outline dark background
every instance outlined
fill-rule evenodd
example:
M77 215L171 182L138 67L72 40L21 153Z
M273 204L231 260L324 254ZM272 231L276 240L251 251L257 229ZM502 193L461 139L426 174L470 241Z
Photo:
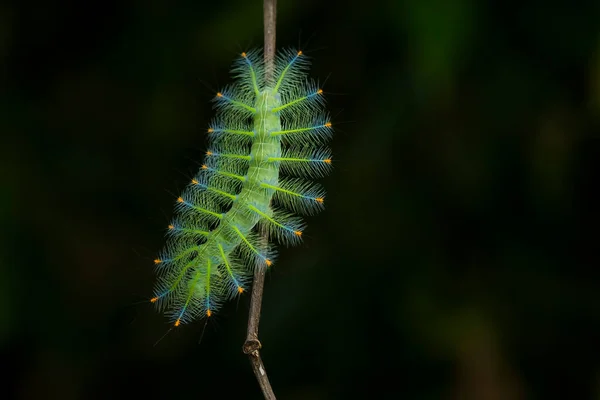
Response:
M326 211L310 219L302 246L280 250L280 259L267 278L260 335L267 370L279 399L600 399L600 276L598 250L598 130L600 111L600 4L596 1L491 1L459 0L357 1L279 0L278 46L299 46L314 59L310 75L323 81L336 133L332 143L335 171L323 181L328 191ZM203 398L260 399L260 393L246 357L242 353L249 296L228 305L205 326L202 321L179 328L154 345L169 328L168 321L147 303L154 285L153 259L163 245L165 228L172 215L174 200L202 160L214 91L230 81L228 67L239 52L262 45L262 3L256 0L192 1L32 1L0 4L0 133L2 138L0 180L0 329L2 398L32 399Z

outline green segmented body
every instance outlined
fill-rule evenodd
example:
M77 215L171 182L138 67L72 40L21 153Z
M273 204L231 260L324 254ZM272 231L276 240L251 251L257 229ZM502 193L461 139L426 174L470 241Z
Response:
M212 315L225 300L244 292L251 278L252 267L270 267L275 255L272 245L263 241L257 233L257 225L263 225L268 229L269 237L284 243L296 243L301 239L304 223L295 214L311 214L322 209L324 193L321 187L307 179L324 175L331 163L329 152L321 146L331 134L331 124L322 110L322 90L304 78L307 61L301 52L285 52L278 56L273 85L266 84L263 77L264 67L260 52L243 53L233 68L238 84L216 94L217 117L209 129L211 145L204 164L176 204L179 217L169 225L169 238L165 249L156 261L159 277L152 302L165 309L177 326L192 319Z

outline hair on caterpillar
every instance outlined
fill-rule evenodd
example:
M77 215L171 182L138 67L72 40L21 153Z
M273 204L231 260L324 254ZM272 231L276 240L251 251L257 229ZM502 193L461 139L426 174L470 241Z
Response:
M213 317L224 303L245 293L252 283L252 275L255 268L269 269L277 262L276 242L288 246L298 245L303 239L306 226L302 216L316 214L324 209L326 191L314 180L328 175L332 165L332 156L327 144L333 133L330 116L325 110L324 90L317 82L306 77L311 62L303 51L290 49L281 50L275 57L272 81L267 82L262 49L241 52L234 62L231 71L234 82L217 91L212 101L216 115L206 130L208 141L203 161L174 202L175 214L167 226L167 242L155 260L157 278L152 303L169 318L174 327L200 319ZM270 239L267 244L258 232L267 232Z

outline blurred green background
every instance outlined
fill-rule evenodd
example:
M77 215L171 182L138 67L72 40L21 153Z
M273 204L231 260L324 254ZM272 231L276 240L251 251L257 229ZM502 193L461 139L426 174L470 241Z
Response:
M600 399L600 277L598 249L598 210L600 95L600 2L540 1L413 0L363 1L279 0L278 46L300 47L313 58L312 76L324 83L335 129L333 174L322 181L328 191L326 212L310 218L304 245L280 250L280 260L267 278L260 335L266 368L279 399ZM174 199L202 160L214 91L230 81L228 67L238 52L262 45L262 3L256 0L196 1L173 0L80 2L35 0L0 4L0 181L0 340L5 398L27 399L210 398L261 399L248 359L242 353L249 296L230 304L205 327L202 321L176 330L154 345L170 326L147 302L153 291L153 259L164 243L164 230L173 212Z

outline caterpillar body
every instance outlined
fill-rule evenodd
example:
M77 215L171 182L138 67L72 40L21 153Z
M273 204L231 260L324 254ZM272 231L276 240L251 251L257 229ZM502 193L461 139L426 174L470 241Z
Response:
M154 261L158 276L152 301L177 326L198 318L209 317L226 301L245 292L251 283L253 268L268 268L274 263L276 252L273 243L265 242L262 232L268 232L267 238L290 246L301 241L305 225L299 214L311 215L323 209L325 193L322 186L312 180L326 175L331 167L331 153L325 146L333 132L329 116L324 109L323 90L307 77L309 62L303 52L288 50L278 53L270 82L265 79L265 64L260 50L242 53L231 68L235 83L218 92L214 98L215 118L208 128L209 144L202 167L175 202L176 218L168 225L166 246Z

